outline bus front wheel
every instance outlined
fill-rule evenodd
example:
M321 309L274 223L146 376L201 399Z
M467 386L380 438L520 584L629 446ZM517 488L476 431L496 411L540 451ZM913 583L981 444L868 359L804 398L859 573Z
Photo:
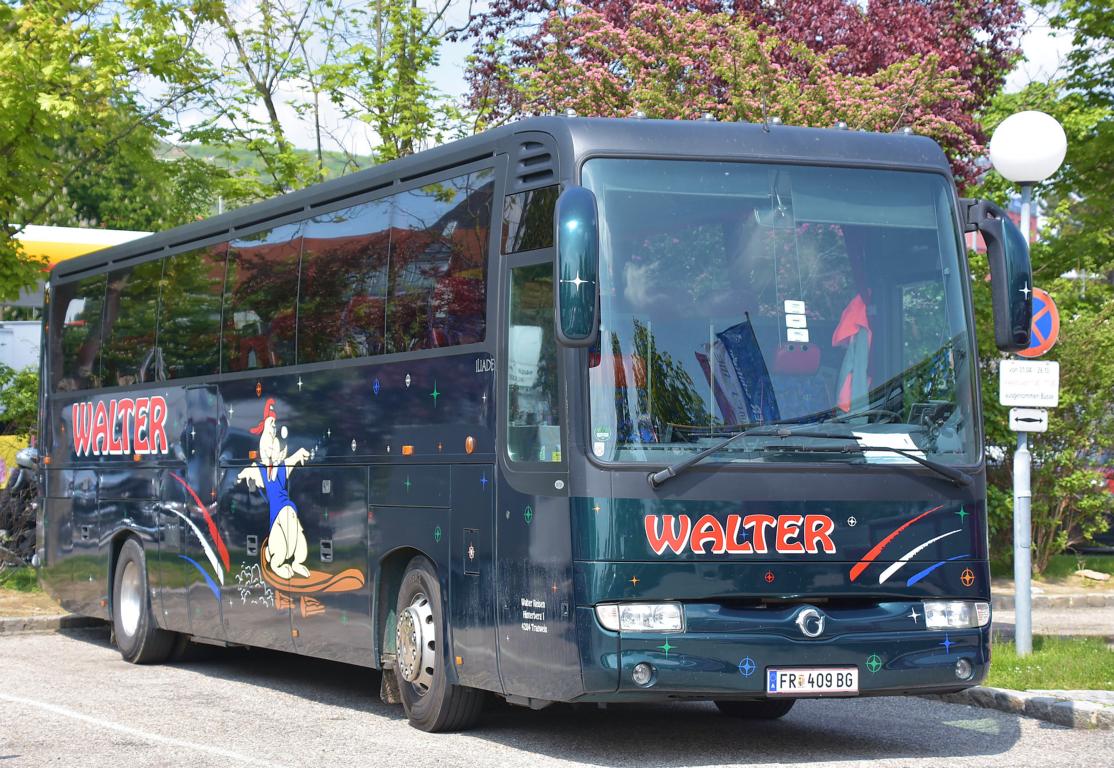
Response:
M765 700L730 700L714 701L721 714L731 717L746 719L776 719L785 715L791 710L795 703L795 699L769 699Z
M415 557L408 565L399 588L396 617L396 671L402 703L411 724L419 729L430 732L463 730L475 724L483 709L484 693L478 690L449 684L444 666L444 639L445 633L439 582L432 564L425 557Z
M139 664L161 663L169 657L175 646L176 634L157 627L151 609L144 552L140 544L134 539L127 539L121 548L116 564L113 585L112 617L115 642L123 658L129 662Z

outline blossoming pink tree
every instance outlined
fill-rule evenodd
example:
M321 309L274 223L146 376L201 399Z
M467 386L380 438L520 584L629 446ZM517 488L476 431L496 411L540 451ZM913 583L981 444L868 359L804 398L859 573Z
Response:
M477 45L471 68L473 105L485 123L496 123L519 114L572 107L582 114L628 114L636 108L658 117L693 117L709 111L721 119L760 119L764 112L793 124L830 125L841 119L852 127L883 131L905 124L942 142L961 181L974 178L973 158L985 138L974 117L999 87L1014 58L1020 18L1018 0L874 0L865 6L855 0L590 0L493 0L488 13L476 17L468 30Z

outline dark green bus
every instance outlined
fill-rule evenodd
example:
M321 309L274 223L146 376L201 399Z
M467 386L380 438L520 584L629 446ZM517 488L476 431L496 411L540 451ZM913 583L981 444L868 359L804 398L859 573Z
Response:
M983 680L989 661L990 604L984 468L973 319L963 233L980 230L993 268L997 344L1006 351L1028 344L1030 269L1024 240L998 208L958 197L943 152L928 138L764 125L567 118L529 119L283 197L65 262L52 271L44 320L39 561L43 580L68 609L110 621L123 658L140 664L168 660L190 641L263 647L382 669L382 693L426 731L472 726L490 694L535 709L553 702L715 701L726 715L763 718L784 715L798 698L954 691Z

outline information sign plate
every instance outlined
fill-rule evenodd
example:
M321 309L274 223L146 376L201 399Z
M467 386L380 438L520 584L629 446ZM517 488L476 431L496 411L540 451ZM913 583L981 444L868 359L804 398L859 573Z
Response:
M1053 361L1019 360L1002 360L1000 367L1000 385L999 400L1001 405L1008 406L1043 408L1058 406L1059 386L1059 362Z
M1009 416L1009 427L1011 431L1020 432L1046 432L1048 428L1048 411L1043 408L1015 408L1010 409Z

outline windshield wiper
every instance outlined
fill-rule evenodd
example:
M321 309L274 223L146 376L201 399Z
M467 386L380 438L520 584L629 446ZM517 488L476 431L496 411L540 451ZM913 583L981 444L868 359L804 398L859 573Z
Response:
M724 449L737 439L748 436L766 436L783 438L802 434L783 427L774 428L768 425L759 425L736 433L716 444L688 458L648 475L648 483L655 489L668 480L682 473L705 458Z
M972 477L961 470L925 457L918 452L891 446L862 445L862 436L854 434L848 435L834 433L799 431L790 433L795 437L799 437L855 441L860 451L887 451L904 456L946 478L958 486L969 486L973 481ZM777 450L797 452L832 452L825 448L801 445L771 445L764 447L764 450ZM845 452L852 452L848 446Z
M668 480L679 475L707 457L722 450L736 440L746 436L759 436L784 438L795 437L854 441L858 450L876 450L893 452L906 457L934 471L959 486L967 486L973 482L971 476L962 471L901 448L882 446L861 446L861 436L853 434L841 434L829 432L797 431L782 427L775 428L760 426L739 432L708 448L686 459L649 474L647 478L651 487L656 489ZM833 450L816 446L792 445L775 445L764 446L763 450L776 450L798 452L852 452L852 448L848 446Z

